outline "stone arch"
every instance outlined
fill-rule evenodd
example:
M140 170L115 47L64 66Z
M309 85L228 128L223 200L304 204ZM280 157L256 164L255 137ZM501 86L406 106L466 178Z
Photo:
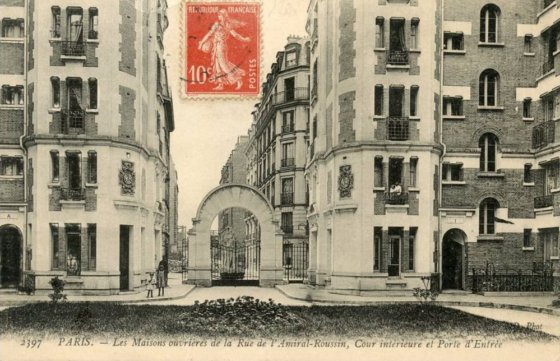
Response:
M0 227L0 288L10 287L17 287L21 282L23 266L23 238L21 230L16 226L12 224L6 224L1 226Z
M270 203L259 190L251 186L243 184L226 184L217 187L210 191L203 199L198 208L196 217L192 220L193 226L189 232L189 252L188 283L200 286L211 286L210 228L214 219L221 210L237 207L246 209L255 215L261 227L261 241L260 274L259 285L263 287L271 287L283 283L282 252L282 244L283 234L274 215L274 210Z

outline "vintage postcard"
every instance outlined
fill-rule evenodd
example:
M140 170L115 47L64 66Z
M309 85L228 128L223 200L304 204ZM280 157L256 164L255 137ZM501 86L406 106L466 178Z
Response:
M559 0L81 0L0 0L0 360L364 360L560 360L560 129Z

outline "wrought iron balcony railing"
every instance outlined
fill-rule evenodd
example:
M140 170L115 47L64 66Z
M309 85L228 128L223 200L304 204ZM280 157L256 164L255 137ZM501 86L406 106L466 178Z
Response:
M546 74L554 69L554 62L553 60L549 60L544 63L543 62L542 69L542 73L545 74Z
M281 159L281 167L291 167L295 166L295 159L293 158L283 158L285 159Z
M282 133L293 133L294 131L294 125L292 124L282 125Z
M407 50L389 50L388 59L388 64L395 65L408 65L409 63L409 51Z
M61 188L61 200L70 201L80 201L85 200L85 189L83 188Z
M275 94L271 97L272 103L274 105L281 104L292 101L301 100L309 100L309 87L298 87L287 91L279 92Z
M540 148L552 143L554 143L555 139L555 121L547 121L539 124L533 127L532 136L532 147L536 149L536 148Z
M294 194L292 193L281 193L281 205L293 205Z
M284 233L287 234L293 234L293 225L282 225L281 227Z
M69 41L65 41L61 43L62 45L61 53L65 56L85 56L85 44L82 42Z
M408 193L385 193L385 203L391 205L404 205L408 204L409 200L408 199Z
M395 141L403 141L409 139L409 121L408 117L389 117L387 120L387 139Z
M549 207L553 206L554 200L554 195L546 195L544 196L535 197L534 200L534 208L536 209Z
M64 134L80 134L84 133L85 129L85 111L80 109L65 109L60 113L62 114L61 123L61 132Z

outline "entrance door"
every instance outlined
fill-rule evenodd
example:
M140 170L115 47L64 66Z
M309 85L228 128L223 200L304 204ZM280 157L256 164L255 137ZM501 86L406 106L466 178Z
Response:
M463 289L463 247L461 244L450 239L445 238L443 241L442 250L442 269L443 273L442 278L442 289Z
M21 253L21 237L17 229L9 227L0 230L0 288L10 288L17 287L19 283L20 277Z
M390 236L390 257L388 267L388 276L392 277L396 277L400 276L400 258L401 260L400 252L400 248L401 238L398 236Z
M122 225L120 227L120 259L119 263L120 279L120 290L129 290L129 247L130 227Z

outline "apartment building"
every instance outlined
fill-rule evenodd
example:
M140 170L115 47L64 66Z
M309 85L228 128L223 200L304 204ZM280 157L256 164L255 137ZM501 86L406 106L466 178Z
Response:
M94 0L78 3L66 0L2 0L0 4L2 15L0 78L3 88L0 109L3 147L2 169L9 173L1 176L2 251L2 285L11 287L32 281L38 291L50 289L49 280L56 276L64 278L68 292L110 294L141 288L148 275L166 255L170 221L176 208L169 207L170 159L169 150L170 134L174 128L172 103L163 56L163 33L167 25L166 0L121 0L117 2Z
M422 285L422 277L430 277L445 289L479 289L478 274L509 274L550 275L547 270L558 269L559 182L558 135L555 131L556 93L557 22L560 17L557 1L535 1L378 0L373 2L360 0L324 1L310 0L307 29L311 39L311 130L306 175L310 191L309 221L310 233L309 279L312 284L338 289L365 290L408 290ZM504 291L513 286L497 282L485 286L487 291Z

